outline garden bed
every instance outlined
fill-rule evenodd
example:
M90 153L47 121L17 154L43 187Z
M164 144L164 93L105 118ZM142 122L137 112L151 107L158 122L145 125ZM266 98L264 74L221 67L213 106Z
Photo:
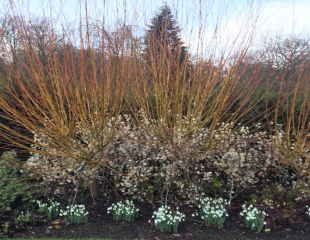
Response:
M101 237L115 239L153 239L157 240L162 239L208 239L235 240L269 239L292 239L305 240L310 238L310 225L306 224L301 228L298 230L286 229L278 231L274 231L269 233L254 233L247 231L247 230L232 226L228 226L222 230L208 229L198 224L185 223L180 232L180 234L164 234L160 233L147 223L142 221L131 224L124 223L120 224L106 220L103 221L91 222L87 224L79 226L67 226L57 230L55 229L49 230L47 226L40 226L27 229L26 231L14 234L14 237L84 237Z
M0 92L0 153L5 150L0 157L0 237L38 238L43 237L77 238L86 237L114 239L222 239L310 239L310 63L310 41L301 39L276 40L260 50L250 44L250 35L255 29L248 28L247 34L228 45L224 52L218 42L222 36L216 36L221 24L215 24L213 41L204 43L199 26L197 52L183 43L181 30L171 8L165 3L141 36L140 23L119 25L112 29L103 22L88 17L88 8L85 2L85 18L81 7L81 18L78 25L59 30L53 18L34 19L11 10L0 19L0 49L6 57L0 57L0 80L5 80ZM199 6L197 16L202 14L203 7ZM16 9L24 8L16 3Z
M95 238L120 239L152 239L156 240L165 239L183 239L234 240L250 240L271 239L275 240L279 239L295 239L297 240L310 239L310 224L306 221L297 223L293 225L270 231L270 232L257 233L247 230L243 224L241 219L236 216L232 216L227 220L223 229L219 230L212 228L205 227L201 222L196 222L191 219L187 221L181 226L178 234L167 234L161 233L157 230L149 222L151 211L146 212L136 221L132 223L117 222L113 221L111 217L105 214L104 211L97 211L95 216L94 214L90 217L90 221L86 224L73 226L69 225L67 226L63 225L59 226L59 229L52 228L52 226L47 224L29 227L25 229L17 231L11 234L12 237L19 237L23 238L36 237L59 237L66 238L70 237L79 238L90 237Z

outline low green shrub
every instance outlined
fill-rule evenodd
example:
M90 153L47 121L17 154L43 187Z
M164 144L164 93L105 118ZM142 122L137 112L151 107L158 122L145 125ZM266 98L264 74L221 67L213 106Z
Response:
M9 151L3 153L0 158L0 180L1 178L0 185L0 212L10 211L17 208L21 208L33 198L32 193L31 186L27 183L24 175L22 171L19 167L20 166L17 160L17 155L15 151Z

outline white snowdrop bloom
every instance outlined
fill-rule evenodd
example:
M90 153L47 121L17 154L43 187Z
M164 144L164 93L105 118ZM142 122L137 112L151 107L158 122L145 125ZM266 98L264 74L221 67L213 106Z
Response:
M89 214L87 210L86 209L85 205L78 205L75 204L67 206L64 210L62 210L60 211L60 215L64 217L67 222L73 224L81 223L85 223L87 221L87 217Z
M242 210L240 214L240 215L244 217L245 223L248 228L253 229L251 230L261 231L267 223L265 220L266 216L268 215L266 212L255 207L251 204L248 206L244 204L242 206Z
M125 201L121 201L113 204L107 209L107 213L110 214L112 214L114 219L117 220L121 220L130 222L134 220L138 214L139 210L140 209L136 208L132 200L125 200Z
M156 227L160 229L162 231L168 231L170 232L177 229L178 225L185 220L185 215L179 211L178 210L174 211L168 206L164 206L166 205L159 207L158 210L153 213L152 218L154 219L154 223Z
M310 219L310 206L306 206L306 214Z
M222 198L216 198L206 197L202 199L197 200L199 201L198 207L200 212L196 215L199 215L201 219L207 223L209 225L214 225L220 228L223 227L226 217L228 217L227 206L229 205L227 200L225 200Z

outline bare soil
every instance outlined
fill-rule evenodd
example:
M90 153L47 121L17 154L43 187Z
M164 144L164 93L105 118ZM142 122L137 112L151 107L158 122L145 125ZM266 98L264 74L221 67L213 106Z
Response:
M180 226L180 230L179 234L167 234L161 233L155 229L153 225L149 221L151 215L151 211L149 211L133 223L114 222L113 220L102 211L92 211L89 222L89 223L83 225L73 226L61 225L59 229L52 228L51 225L45 224L31 227L12 233L12 237L60 237L71 238L90 237L101 238L99 237L118 240L136 240L140 239L149 240L166 240L170 239L201 240L282 240L286 239L291 240L310 240L310 222L306 220L286 227L285 226L278 229L273 229L269 232L257 233L252 232L246 229L243 224L241 219L236 215L227 220L224 228L220 230L207 227L200 222L196 222L191 219Z

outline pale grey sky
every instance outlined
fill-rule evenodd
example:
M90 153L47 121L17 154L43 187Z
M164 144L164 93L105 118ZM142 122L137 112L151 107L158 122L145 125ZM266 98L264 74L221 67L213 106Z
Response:
M253 46L257 48L261 46L266 38L277 36L284 37L293 36L310 38L310 0L193 0L87 0L88 5L89 17L93 20L104 20L107 26L111 28L117 24L125 22L136 27L137 32L141 34L149 23L151 18L158 12L158 8L166 2L172 9L182 30L182 36L186 44L194 53L198 47L205 49L205 44L214 45L221 49L234 45L236 43L243 44L245 39L250 36L248 29L255 29L252 41ZM39 18L43 16L52 18L56 25L65 25L76 26L80 18L81 5L83 9L86 0L15 0L15 8L11 9L10 0L0 0L0 5L2 10L1 15L10 10L13 15L17 13L33 18Z

